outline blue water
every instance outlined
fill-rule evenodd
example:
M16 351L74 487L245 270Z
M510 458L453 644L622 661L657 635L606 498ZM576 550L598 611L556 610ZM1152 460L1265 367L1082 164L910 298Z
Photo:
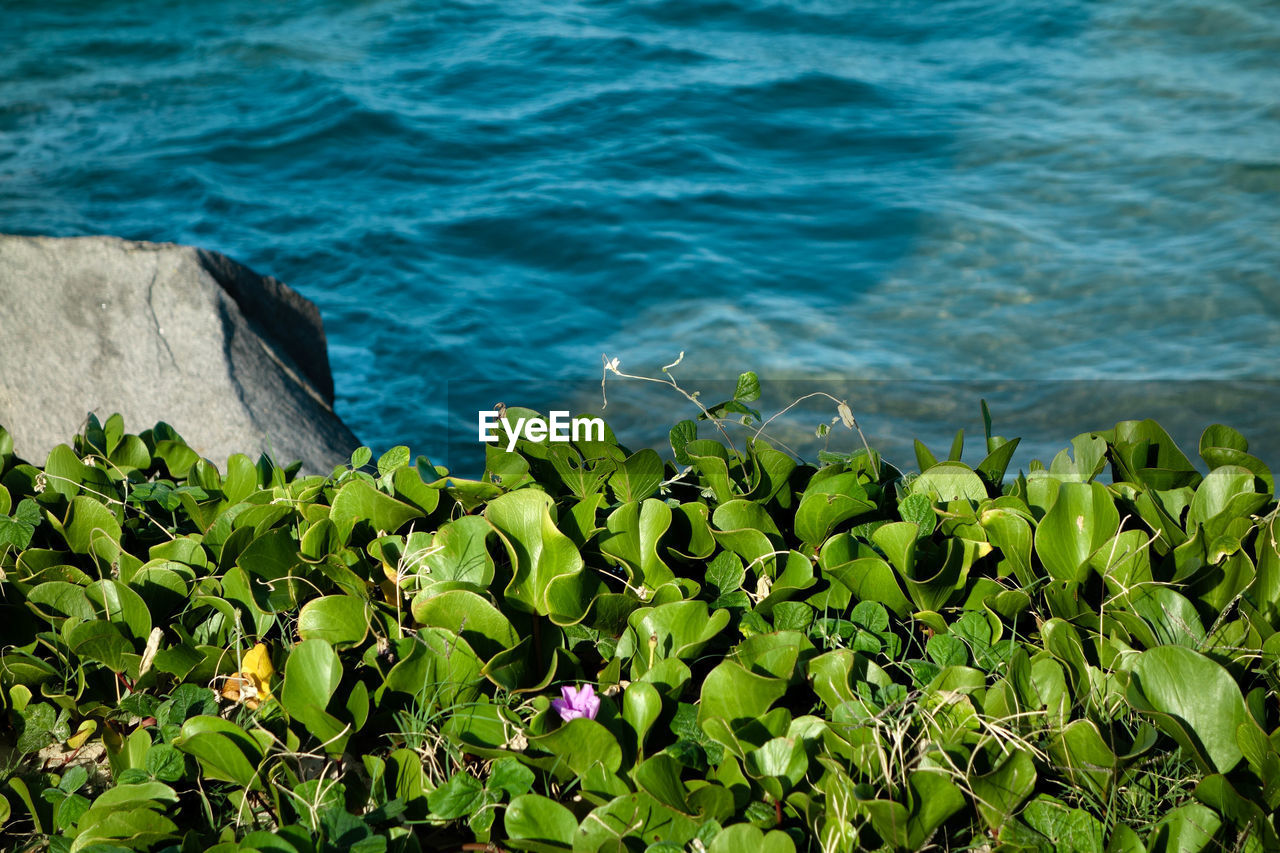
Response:
M685 375L720 379L751 367L768 378L1275 379L1280 350L1280 12L1273 0L1028 0L849 2L830 0L614 0L251 2L0 2L0 231L62 235L103 234L212 247L291 284L319 305L326 323L341 416L374 447L405 441L426 452L458 438L459 415L448 418L449 381L518 382L597 376L602 352L620 358L623 368L651 374L685 350Z

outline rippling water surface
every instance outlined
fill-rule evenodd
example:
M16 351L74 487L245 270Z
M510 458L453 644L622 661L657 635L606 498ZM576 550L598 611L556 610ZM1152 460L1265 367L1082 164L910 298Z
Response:
M1272 0L837 2L833 0L556 0L552 2L405 2L33 3L0 2L0 231L65 235L103 233L212 247L292 284L320 306L328 331L341 415L375 447L403 441L428 452L457 438L459 419L448 420L449 379L548 380L594 375L605 351L636 371L654 373L683 349L688 376L721 378L750 367L773 379L1096 379L1121 375L1153 380L1276 378L1280 341L1280 11ZM1269 425L1280 412L1273 392L1221 414Z

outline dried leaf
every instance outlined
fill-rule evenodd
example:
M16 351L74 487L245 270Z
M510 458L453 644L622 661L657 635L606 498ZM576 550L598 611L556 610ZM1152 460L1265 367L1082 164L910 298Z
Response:
M221 693L222 698L241 703L252 709L258 708L260 703L272 698L269 682L274 670L266 645L259 642L242 659L242 670L227 678L222 688Z

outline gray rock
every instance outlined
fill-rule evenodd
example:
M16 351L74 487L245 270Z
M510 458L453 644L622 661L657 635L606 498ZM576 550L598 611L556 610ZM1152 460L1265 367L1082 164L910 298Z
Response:
M283 465L301 459L304 471L329 474L360 442L333 411L333 386L322 323L316 306L277 279L261 276L220 254L186 246L127 241L111 237L52 238L0 235L0 423L11 432L17 455L41 464L51 448L80 432L90 411L102 418L119 411L129 432L139 432L162 420L173 426L197 452L224 469L229 454L268 452Z

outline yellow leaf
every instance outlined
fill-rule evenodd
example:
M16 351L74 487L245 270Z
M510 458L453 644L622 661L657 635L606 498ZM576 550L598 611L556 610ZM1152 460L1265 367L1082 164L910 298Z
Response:
M394 583L390 581L382 581L379 586L384 595L384 599L389 603L394 604L399 600L400 594L398 589Z
M242 663L242 670L254 674L258 680L265 684L275 672L269 654L267 646L262 643L257 643L244 657Z
M266 644L259 643L243 656L240 671L228 679L222 690L222 696L233 701L240 701L252 709L256 709L261 701L265 701L272 698L269 683L274 671Z
M97 723L92 720L85 720L79 726L76 734L69 738L67 742L68 748L75 750L83 746L86 741L93 735L97 728Z

